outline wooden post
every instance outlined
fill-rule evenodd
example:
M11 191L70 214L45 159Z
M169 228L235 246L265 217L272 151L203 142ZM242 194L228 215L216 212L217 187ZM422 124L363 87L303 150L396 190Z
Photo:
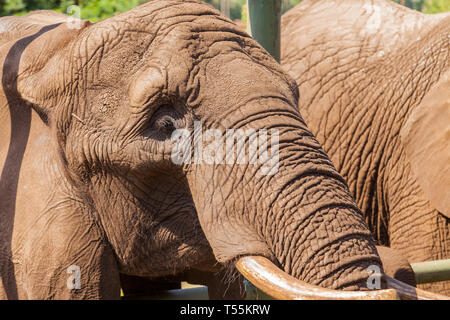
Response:
M247 0L250 31L250 33L254 39L258 41L279 63L281 54L280 49L281 18L281 0Z

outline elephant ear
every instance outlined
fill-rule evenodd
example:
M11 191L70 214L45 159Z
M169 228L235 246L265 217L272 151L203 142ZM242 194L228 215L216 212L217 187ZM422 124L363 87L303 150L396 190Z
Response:
M0 60L2 64L1 72L2 78L2 88L9 103L29 102L41 116L46 115L49 111L49 107L45 102L48 97L56 94L63 81L59 76L64 73L63 66L67 67L63 52L77 37L80 32L91 23L85 21L77 20L65 15L48 11L40 11L21 17L7 17L0 19Z
M450 72L447 72L431 90L426 95L421 103L412 113L400 133L407 157L410 163L413 174L432 206L448 218L450 218Z

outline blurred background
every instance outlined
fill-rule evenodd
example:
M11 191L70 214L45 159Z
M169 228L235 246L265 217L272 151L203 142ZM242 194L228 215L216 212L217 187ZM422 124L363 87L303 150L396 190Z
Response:
M121 12L127 11L149 0L0 0L0 16L15 15L23 15L31 11L40 9L53 10L74 15L74 10L68 9L72 6L75 5L80 7L81 18L90 20L94 22L107 18ZM228 13L230 17L245 26L247 16L246 9L246 0L204 0L220 10L222 2L222 10ZM427 13L434 13L450 11L450 0L392 0L413 9ZM301 2L301 0L282 0L284 12L290 9Z

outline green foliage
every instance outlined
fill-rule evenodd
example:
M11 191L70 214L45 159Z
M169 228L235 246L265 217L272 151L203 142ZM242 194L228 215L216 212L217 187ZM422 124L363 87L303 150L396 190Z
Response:
M131 10L139 5L145 1L139 0L118 1L116 0L92 0L90 1L83 1L81 4L81 18L90 20L94 22L96 21L105 19L115 14Z
M235 20L237 19L241 19L242 11L242 7L246 4L246 0L231 0L230 3L230 13L231 19Z
M424 5L425 0L392 0L395 2L405 6L409 8L414 9L418 11L422 11L423 3Z
M291 9L297 5L302 1L300 0L282 0L282 9L283 13Z
M241 11L241 19L246 26L247 24L248 8L247 4L246 4L242 6Z
M230 0L230 18L234 20L239 19L241 19L242 13L243 8L246 3L246 0ZM216 9L220 10L220 0L204 0L204 2L206 2L210 4L216 8Z
M430 14L445 12L450 12L450 0L393 0L393 1L401 4L407 7Z
M418 11L422 11L423 3L424 5L424 0L407 0L405 3L407 7L414 9Z
M72 5L77 5L80 7L81 17L93 21L97 21L114 15L114 14L127 11L146 1L144 0L0 0L0 16L11 15L21 15L34 10L54 10L59 12L68 13L67 9Z
M450 12L450 1L448 0L426 0L423 8L423 12L431 14L443 12Z
M5 15L11 15L24 14L30 11L39 10L49 10L53 9L58 8L62 5L63 0L2 0L0 3L0 15L4 16Z
M247 16L246 0L230 0L230 16L232 20L240 19L244 22L246 22ZM282 5L283 13L292 8L301 2L303 0L282 0ZM220 0L204 0L204 2L208 3L215 7L215 8L220 10Z

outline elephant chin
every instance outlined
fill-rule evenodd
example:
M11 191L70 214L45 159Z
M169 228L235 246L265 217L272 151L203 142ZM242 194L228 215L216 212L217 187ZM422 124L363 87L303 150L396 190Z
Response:
M267 258L259 256L247 256L238 258L235 263L236 267L242 275L258 288L276 299L283 300L395 300L399 299L410 300L449 300L450 298L445 296L418 289L394 279L384 274L379 275L387 289L367 291L343 291L327 289L306 283L293 277L281 270Z

